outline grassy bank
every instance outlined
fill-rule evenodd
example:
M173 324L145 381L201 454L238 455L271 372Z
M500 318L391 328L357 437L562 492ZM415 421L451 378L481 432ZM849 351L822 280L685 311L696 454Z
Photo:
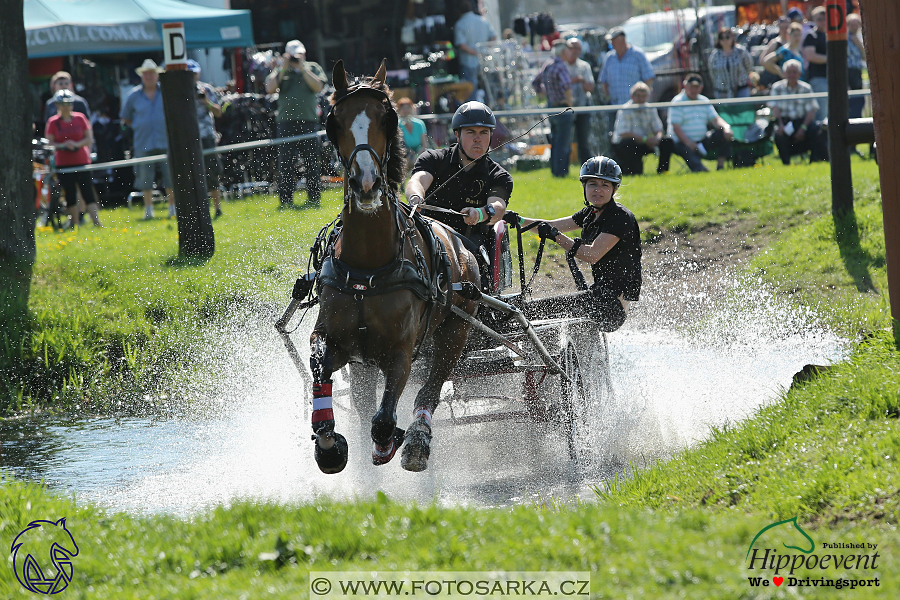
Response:
M859 340L848 362L791 391L747 421L713 431L708 441L598 493L597 503L553 502L551 508L478 509L405 506L380 495L376 500L291 506L242 503L202 514L186 522L172 517L113 514L51 494L36 485L6 480L0 487L0 537L9 543L31 520L64 518L79 547L74 580L64 595L73 598L306 598L310 570L590 570L593 598L889 598L900 592L897 524L900 508L899 432L900 355L886 331L884 245L874 164L855 162L856 224L831 221L827 165L769 166L743 171L630 179L623 188L623 202L642 218L648 243L659 231L676 230L693 235L711 225L740 221L771 243L746 272L780 293L817 309L831 325ZM16 355L39 377L50 374L66 387L58 401L35 393L31 401L65 407L97 402L107 388L143 390L179 364L189 365L193 337L240 306L265 311L283 301L316 230L337 212L337 199L331 194L318 211L279 213L270 198L226 204L227 215L216 223L217 255L205 265L178 264L173 221L141 222L137 209L105 212L106 228L61 235L40 231L29 341ZM833 568L798 572L801 576L858 579L879 577L879 588L752 587L747 577L774 575L749 566L746 557L753 537L769 524L794 517L817 544L816 555L843 551L822 549L825 543L877 543L880 560L876 569ZM580 203L575 178L560 183L540 172L517 175L514 208L527 215L561 216ZM8 568L0 569L0 596L12 598L29 596ZM779 538L761 538L763 545L784 551ZM29 399L21 395L11 408L27 406ZM53 388L29 383L37 391Z
M90 599L307 598L310 571L424 570L440 578L440 571L590 571L592 598L695 598L724 599L796 597L823 598L890 598L899 587L897 534L886 527L861 527L858 522L824 523L807 531L817 544L841 542L878 544L879 560L873 570L833 569L810 576L855 579L879 577L880 587L841 591L823 589L752 588L747 577L771 575L758 567L749 570L746 553L756 533L776 519L763 512L719 511L689 508L678 511L622 508L606 502L552 511L525 507L504 510L405 506L384 498L353 503L320 502L304 506L241 504L207 513L187 523L167 516L137 518L121 514L111 515L50 496L36 487L9 482L0 488L0 536L11 541L29 520L67 517L66 525L78 545L74 578L64 597ZM31 596L18 584L10 567L0 569L0 594L7 599Z

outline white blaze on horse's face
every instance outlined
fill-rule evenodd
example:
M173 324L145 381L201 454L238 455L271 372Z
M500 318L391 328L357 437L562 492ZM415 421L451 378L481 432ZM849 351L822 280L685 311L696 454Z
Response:
M352 167L357 173L362 194L354 194L354 202L360 211L366 213L373 213L382 205L381 198L381 185L374 189L376 181L380 175L379 168L371 152L362 151L357 153ZM350 129L355 141L355 145L358 146L369 143L369 131L371 124L371 120L364 109L353 121Z

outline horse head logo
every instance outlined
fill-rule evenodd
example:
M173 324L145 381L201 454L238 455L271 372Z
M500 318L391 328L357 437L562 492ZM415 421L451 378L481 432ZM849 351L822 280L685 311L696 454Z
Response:
M793 518L773 523L760 530L751 543L750 547L748 549L747 556L748 558L755 542L762 534L770 529L783 525L792 524L794 529L802 535L809 543L809 550L798 546L789 545L783 542L782 543L787 549L794 549L804 553L809 554L813 552L815 548L815 544L811 537L801 528L797 522L797 516Z
M61 518L57 522L41 520L31 522L25 530L18 534L12 544L13 564L16 576L21 585L30 591L46 595L55 594L64 590L72 579L73 567L71 559L77 555L79 551L72 535L66 528L65 518Z

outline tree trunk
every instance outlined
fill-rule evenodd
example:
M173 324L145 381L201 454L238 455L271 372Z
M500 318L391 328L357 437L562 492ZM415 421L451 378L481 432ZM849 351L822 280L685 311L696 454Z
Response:
M179 236L179 255L188 258L210 258L214 252L214 233L209 210L209 202L199 130L197 111L197 91L192 72L185 70L175 70L162 73L160 77L167 132L169 165L173 183Z
M891 313L896 327L900 319L900 173L896 167L900 162L900 2L865 0L860 5L873 107L873 114L882 199L889 295L891 303Z
M36 214L34 185L31 175L31 140L33 119L28 74L27 52L23 12L23 0L0 0L0 104L0 138L3 144L3 159L0 163L0 317L3 321L26 314L32 272L36 251L34 231Z

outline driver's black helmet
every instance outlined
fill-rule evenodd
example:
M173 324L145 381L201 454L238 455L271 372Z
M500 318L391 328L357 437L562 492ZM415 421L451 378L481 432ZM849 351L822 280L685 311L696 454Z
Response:
M464 127L487 127L493 130L496 126L496 119L490 108L486 105L477 101L471 101L463 104L456 110L451 122L451 129L455 132Z
M582 183L589 179L601 179L609 181L617 185L621 184L622 173L621 169L614 159L603 156L597 156L589 159L583 164L580 170L579 179Z

